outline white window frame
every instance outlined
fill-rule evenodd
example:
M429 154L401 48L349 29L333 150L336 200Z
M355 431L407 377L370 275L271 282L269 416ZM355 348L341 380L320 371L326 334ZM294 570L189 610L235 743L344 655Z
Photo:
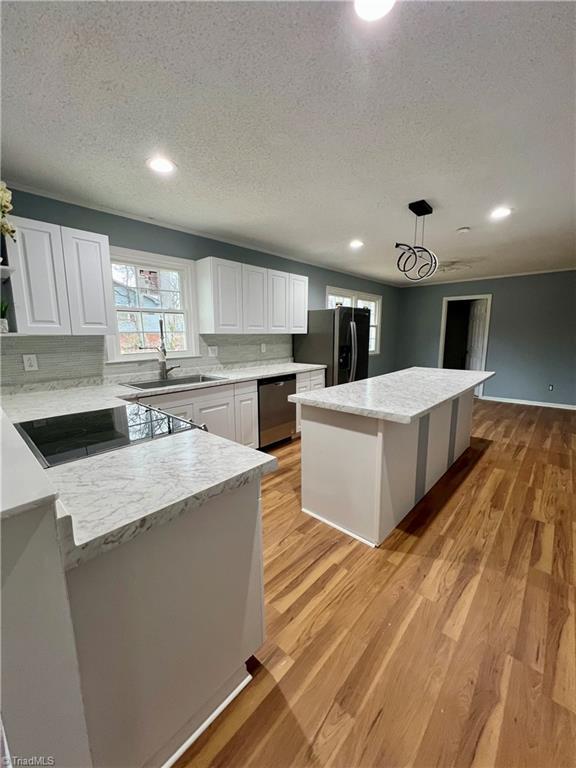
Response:
M329 309L329 296L334 295L352 299L352 307L356 307L359 300L362 300L374 302L376 306L376 322L374 325L376 329L376 350L368 352L371 356L380 354L381 319L382 313L382 296L354 290L340 288L333 286L326 286L326 291L325 306Z
M110 258L111 264L115 262L145 267L178 271L182 280L182 289L181 293L184 303L186 336L188 349L184 351L170 352L166 355L170 359L176 359L200 356L199 346L197 306L195 288L195 262L191 260L167 256L114 246L110 246ZM136 353L121 354L118 329L115 334L106 337L107 357L107 363L126 363L149 360L157 360L158 356L155 351L144 351ZM115 315L118 309L115 305L114 309Z

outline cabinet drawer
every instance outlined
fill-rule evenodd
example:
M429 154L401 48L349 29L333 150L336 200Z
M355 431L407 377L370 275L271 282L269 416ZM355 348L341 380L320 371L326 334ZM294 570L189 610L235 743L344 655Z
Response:
M325 387L325 374L324 369L320 371L314 371L310 373L310 382L311 388L316 389Z
M254 381L241 382L234 385L234 390L235 396L253 393L257 393L257 380L252 380Z
M309 371L304 373L298 373L296 377L296 388L297 392L300 391L307 391L310 387L310 375Z

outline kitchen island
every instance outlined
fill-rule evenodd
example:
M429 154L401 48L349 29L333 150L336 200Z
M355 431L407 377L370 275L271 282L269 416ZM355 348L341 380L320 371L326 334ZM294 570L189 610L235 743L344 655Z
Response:
M494 372L450 370L414 367L377 377L307 393L293 395L288 399L301 405L302 465L302 510L372 547L378 546L415 505L469 446L474 388L492 376Z

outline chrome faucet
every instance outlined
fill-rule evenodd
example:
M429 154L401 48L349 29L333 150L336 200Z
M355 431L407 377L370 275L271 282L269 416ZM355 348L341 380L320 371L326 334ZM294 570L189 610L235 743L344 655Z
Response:
M164 324L162 319L159 320L160 336L161 341L160 346L148 347L140 346L139 349L155 349L158 354L158 359L160 370L160 380L168 380L168 375L172 370L182 367L179 365L167 366L167 352L165 344L164 331Z

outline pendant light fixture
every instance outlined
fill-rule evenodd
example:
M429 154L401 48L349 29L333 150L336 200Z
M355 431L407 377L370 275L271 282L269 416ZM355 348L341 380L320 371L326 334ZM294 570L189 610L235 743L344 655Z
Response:
M425 199L409 203L408 208L415 216L414 246L396 242L395 247L402 250L396 264L399 270L408 279L412 281L419 281L431 277L436 271L438 267L438 260L435 254L424 246L424 237L425 217L433 212L432 207ZM418 221L421 217L422 221L421 234L421 245L417 245Z

